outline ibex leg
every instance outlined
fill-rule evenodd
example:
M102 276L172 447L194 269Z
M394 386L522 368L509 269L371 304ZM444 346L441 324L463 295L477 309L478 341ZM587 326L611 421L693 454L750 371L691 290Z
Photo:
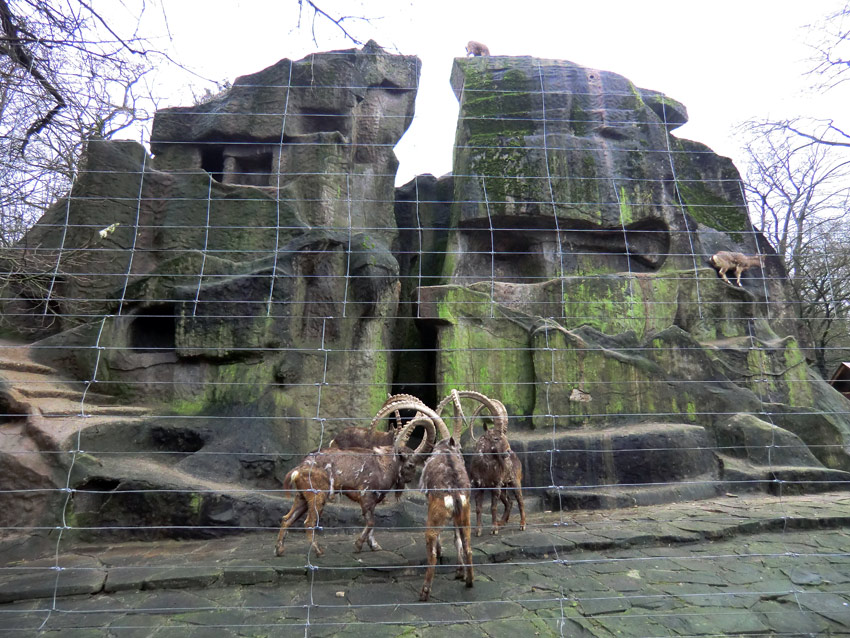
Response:
M366 526L358 538L355 542L355 552L361 552L364 543L368 542L370 549L374 551L381 549L380 545L375 540L373 536L374 522L374 510L375 504L364 499L360 501L362 514L366 522Z
M423 586L420 592L419 601L427 601L430 595L432 583L439 552L439 539L440 531L448 517L448 513L442 502L442 499L433 498L429 498L428 518L425 536L426 542L427 564Z
M491 493L491 517L492 529L491 533L498 536L500 523L498 521L498 503L503 500L502 491L499 487L494 487Z
M316 532L317 524L325 503L326 497L326 493L316 493L308 505L308 514L304 524L311 544L311 547L319 557L324 553L323 550L316 541Z
M470 510L468 502L462 509L458 517L456 517L461 544L461 551L458 552L459 563L463 563L465 567L465 583L468 588L473 587L474 576L472 563L471 542L471 526L470 528L471 519Z
M476 536L480 537L482 534L482 524L481 517L484 493L484 488L480 486L474 489L474 494L476 513Z
M275 547L275 556L281 556L284 554L284 542L288 528L298 520L307 510L307 503L301 494L297 493L292 506L288 513L284 515L281 521L281 525Z

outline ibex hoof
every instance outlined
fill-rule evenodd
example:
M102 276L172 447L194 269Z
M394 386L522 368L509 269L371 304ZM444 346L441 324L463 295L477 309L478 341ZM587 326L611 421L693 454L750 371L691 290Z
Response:
M369 545L371 550L373 551L377 551L382 550L382 548L378 543L373 541Z
M479 527L476 531L476 537L481 537L482 535L482 531Z
M284 553L284 547L281 545L276 545L274 553L276 557L281 557Z
M495 528L493 528L491 532L492 535L498 535L499 533L499 528L497 527Z
M430 589L427 589L423 588L420 593L419 597L419 601L420 601L424 602L429 600L430 593Z
M322 548L317 545L312 545L311 547L315 552L317 556L321 556L324 554L324 550Z
M520 526L520 530L523 531L527 530L526 529L526 524L521 524Z

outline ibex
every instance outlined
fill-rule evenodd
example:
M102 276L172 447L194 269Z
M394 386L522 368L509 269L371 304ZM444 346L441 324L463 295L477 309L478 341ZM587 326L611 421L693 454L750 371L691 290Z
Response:
M488 47L482 43L475 41L469 41L466 46L467 58L469 55L476 56L490 56L490 52Z
M425 536L428 565L423 586L420 592L419 601L425 601L429 599L436 563L442 552L440 540L440 532L449 519L453 522L458 561L456 578L465 580L466 587L472 587L474 578L472 560L470 534L470 481L465 468L460 447L453 437L449 436L439 441L424 466L419 487L425 492L428 502L427 523Z
M376 426L380 420L374 419L368 428L353 426L345 428L334 437L328 445L329 448L349 449L358 447L363 448L370 448L378 446L393 446L398 430L401 426L401 416L397 409L395 415L395 428L389 427L385 432L378 430ZM416 396L405 394L397 394L388 397L381 409L389 404L405 400L420 402Z
M420 413L399 431L392 446L380 446L369 448L331 449L311 453L295 468L285 476L284 487L292 486L296 492L292 508L282 519L275 550L277 556L283 555L285 537L288 529L309 509L311 514L307 520L315 525L327 501L332 499L334 492L341 492L350 499L359 503L366 526L355 542L355 550L359 552L367 541L372 551L381 549L373 536L375 507L393 490L399 496L406 484L413 480L417 465L424 461L436 438L435 419L441 426L441 431L448 431L437 414L420 401L403 400L386 404L373 419L373 424L396 410L415 410ZM425 435L415 451L405 446L415 428L421 425L425 427ZM308 528L312 548L320 555L324 552L315 541L314 531Z
M737 252L719 251L710 258L709 262L714 268L718 269L718 274L728 283L732 285L726 275L727 271L732 270L736 277L738 286L742 288L741 279L741 275L745 270L755 267L764 267L764 256L760 255L752 256L748 256Z
M469 424L471 438L476 442L475 451L468 458L468 470L476 506L476 536L482 536L481 511L485 492L490 492L491 508L492 534L497 535L500 527L506 525L509 520L512 506L511 496L516 501L520 512L520 530L526 529L526 516L521 486L522 476L522 466L516 453L511 449L507 436L507 411L501 402L476 392L455 390L436 407L439 415L450 399L454 402L456 413L461 411L458 402L461 397L471 398L481 403L473 414ZM475 419L483 408L487 408L493 416L494 424L490 430L484 425L484 434L476 440L472 429ZM504 513L502 519L498 521L497 510L498 500L504 505Z

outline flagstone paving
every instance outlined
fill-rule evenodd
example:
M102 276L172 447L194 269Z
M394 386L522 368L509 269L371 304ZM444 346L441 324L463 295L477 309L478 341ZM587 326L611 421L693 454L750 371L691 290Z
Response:
M4 540L0 546L0 636L124 637L281 636L455 636L461 635L500 636L817 636L850 634L850 493L838 492L794 497L751 496L610 511L533 513L526 532L510 526L499 535L473 538L476 582L470 590L454 578L455 549L449 532L443 534L444 556L428 603L417 602L425 556L422 530L376 530L382 551L353 554L353 534L333 530L322 531L323 557L311 553L302 530L289 534L285 556L272 556L276 530L207 540L112 543L72 542L70 534Z

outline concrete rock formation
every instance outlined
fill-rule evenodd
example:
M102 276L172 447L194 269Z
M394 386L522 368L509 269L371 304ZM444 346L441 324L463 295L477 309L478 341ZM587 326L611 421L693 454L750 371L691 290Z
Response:
M452 190L443 182L415 182L421 199L430 202L421 216L431 220L447 209L448 221L425 236L423 280L413 295L422 341L438 353L422 388L433 382L438 397L459 386L500 398L515 418L511 433L526 429L511 445L525 460L528 485L563 487L545 490L551 507L615 506L704 496L748 485L793 490L813 489L812 476L833 487L850 477L848 404L809 368L804 357L805 332L790 312L781 262L750 223L736 167L705 146L670 135L687 120L686 107L661 93L636 87L624 77L558 60L493 57L455 60L451 82L460 103ZM744 290L731 290L710 267L708 258L720 249L768 255L764 269L746 273ZM792 460L776 450L768 460L743 441L757 439L767 446L780 439L807 453ZM408 215L411 187L401 189L400 210Z
M229 528L275 527L289 503L277 495L282 477L305 452L327 443L342 427L367 423L390 391L416 394L432 405L453 388L479 391L502 400L511 416L511 446L523 461L525 497L553 507L598 507L681 500L750 489L803 491L845 485L850 477L850 402L816 376L805 360L805 331L790 312L781 263L749 222L735 166L703 145L670 135L687 120L686 107L657 91L640 89L621 76L562 61L503 57L457 58L451 80L460 104L453 177L422 176L396 190L394 147L412 120L419 59L387 54L371 42L361 49L311 55L238 78L228 91L194 107L165 109L155 116L150 155L135 142L91 142L69 198L57 203L4 259L3 321L8 338L0 371L5 409L0 477L4 488L42 490L36 499L5 492L2 514L14 526L116 526L116 536L218 534ZM765 268L747 270L740 289L725 284L707 262L719 250L767 254ZM70 476L71 497L58 493Z

